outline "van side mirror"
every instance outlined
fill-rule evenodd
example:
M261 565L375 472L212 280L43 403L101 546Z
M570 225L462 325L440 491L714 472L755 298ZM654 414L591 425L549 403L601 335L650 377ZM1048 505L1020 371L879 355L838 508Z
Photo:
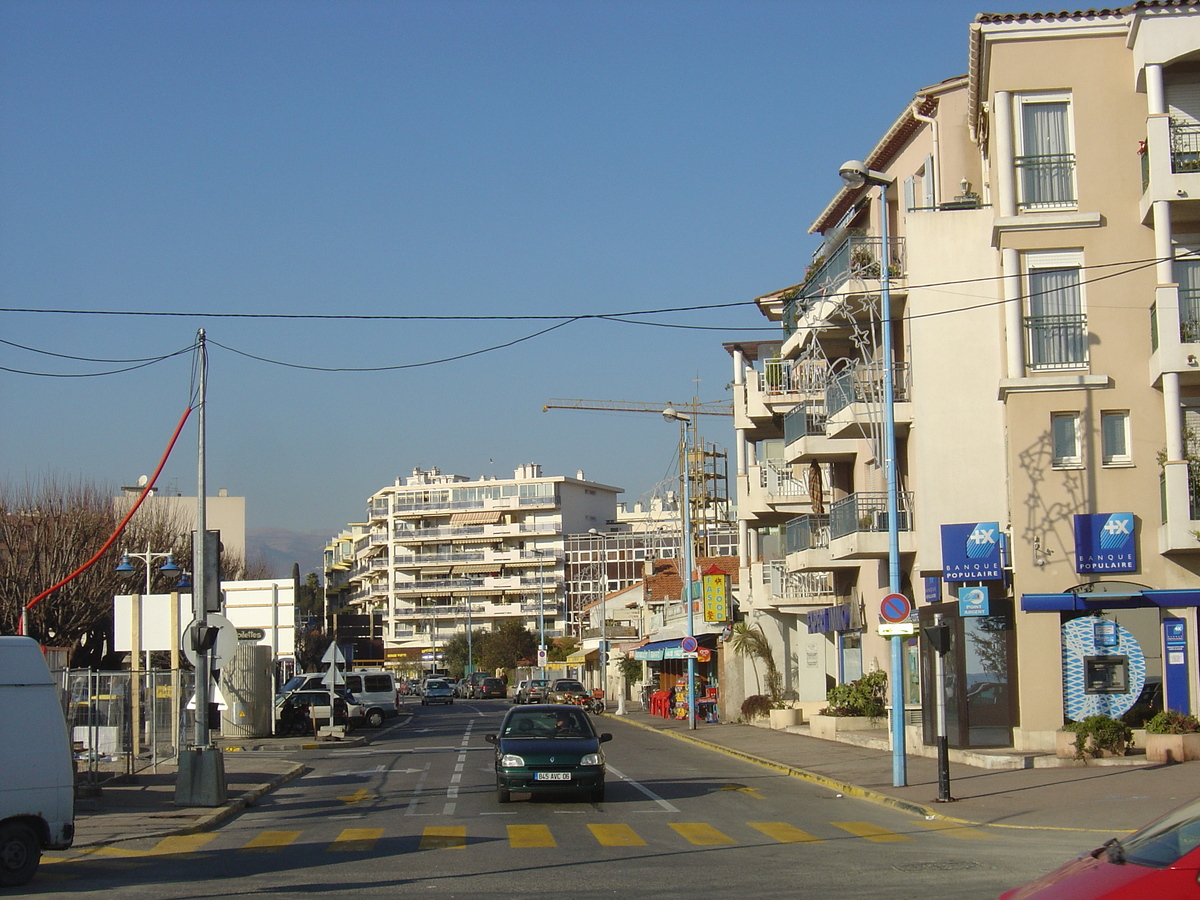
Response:
M497 736L494 734L486 734L484 737L485 741L494 745L497 741Z
M602 733L599 737L600 742L602 743L610 741L613 739L613 735L610 733Z

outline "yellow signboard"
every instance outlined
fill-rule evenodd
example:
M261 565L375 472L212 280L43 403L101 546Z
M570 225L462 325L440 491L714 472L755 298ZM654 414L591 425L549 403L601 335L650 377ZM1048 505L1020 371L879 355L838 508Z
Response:
M730 616L729 589L729 575L723 574L703 574L703 598L704 620L708 622L724 622L729 620Z

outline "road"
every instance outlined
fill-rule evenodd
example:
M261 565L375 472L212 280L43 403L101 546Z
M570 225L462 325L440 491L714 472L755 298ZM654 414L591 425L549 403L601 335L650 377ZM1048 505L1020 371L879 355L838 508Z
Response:
M996 897L1001 890L1047 870L1095 841L1086 834L959 827L838 795L821 787L606 716L593 721L616 737L605 745L609 768L608 795L601 805L565 795L497 804L487 734L495 731L508 704L501 701L458 701L451 707L418 708L408 724L386 728L364 747L294 753L312 769L215 831L48 857L34 883L7 896L119 896L124 900L227 897L377 897L436 892L439 897L492 897L708 896L957 900Z

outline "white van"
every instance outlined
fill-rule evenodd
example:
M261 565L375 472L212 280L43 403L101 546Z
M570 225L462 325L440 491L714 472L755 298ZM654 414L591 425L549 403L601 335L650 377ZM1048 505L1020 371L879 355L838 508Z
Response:
M361 670L342 672L345 683L345 687L363 707L362 717L371 728L381 727L385 719L396 716L399 711L399 688L394 673L384 670ZM327 690L323 680L326 673L306 673L295 676L280 689L281 695L296 690Z
M5 774L0 780L0 886L21 886L33 877L44 849L69 849L74 838L74 777L69 740L57 690L38 643L27 637L0 636L0 723L0 771Z

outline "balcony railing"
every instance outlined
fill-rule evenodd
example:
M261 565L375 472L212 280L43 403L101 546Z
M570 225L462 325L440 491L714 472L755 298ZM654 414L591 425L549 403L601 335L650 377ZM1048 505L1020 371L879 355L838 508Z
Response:
M836 539L858 532L888 532L887 492L861 492L849 495L833 503L829 513L831 538ZM912 502L913 496L911 492L900 492L898 496L898 531L912 531Z
M1172 119L1170 123L1172 173L1181 173L1200 172L1200 124Z
M1179 289L1180 341L1186 343L1200 342L1200 289Z
M1017 157L1015 161L1020 185L1020 206L1024 209L1059 208L1076 206L1074 182L1075 158L1073 154L1046 155Z
M866 402L882 403L884 399L884 368L880 365L871 363L852 367L842 372L829 385L826 392L825 405L828 416L833 416L851 404ZM897 362L893 368L893 399L898 402L909 400L909 364Z
M784 415L784 440L785 444L793 442L807 436L826 434L826 425L827 415L824 408L805 404L800 404Z
M878 237L850 236L833 250L806 278L795 297L785 301L783 320L785 332L791 334L813 299L835 293L842 284L853 278L864 280L878 280L881 274L882 239ZM888 253L889 277L899 277L905 270L905 246L903 237L889 238Z
M785 548L787 553L803 552L808 550L828 547L830 539L830 515L802 515L787 521L785 528Z
M810 486L807 477L796 478L789 473L791 468L768 459L760 468L760 486L769 495L777 497L792 497L809 498Z
M1024 317L1027 340L1027 358L1029 367L1034 369L1069 368L1085 368L1088 364L1088 338L1086 314L1074 314L1033 317Z

